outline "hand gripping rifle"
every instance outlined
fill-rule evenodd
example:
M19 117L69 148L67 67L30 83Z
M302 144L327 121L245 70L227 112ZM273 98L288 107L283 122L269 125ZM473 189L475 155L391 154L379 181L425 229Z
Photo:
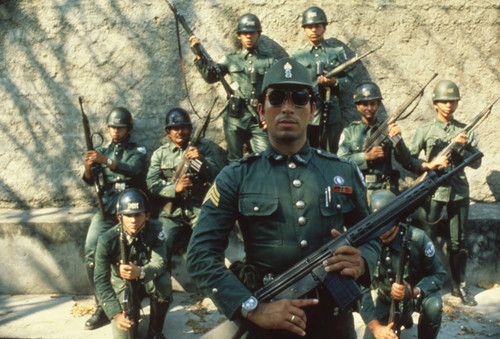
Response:
M401 140L401 136L399 134L393 137L389 137L389 128L390 124L395 123L398 119L402 120L401 116L409 107L415 100L421 98L425 89L433 79L437 77L438 73L435 73L428 82L424 85L410 98L400 107L396 114L386 119L368 139L367 138L362 148L362 152L365 152L376 146L381 145L387 138L392 142L394 146ZM413 111L413 110L408 114L404 118L408 117Z
M177 167L171 179L171 183L176 183L182 176L188 173L188 171L192 170L196 172L200 171L202 166L202 162L198 159L188 159L185 154L183 158ZM194 133L189 146L186 152L186 154L190 147L197 147L201 140L204 136L210 121L210 116L211 112L209 112L202 124L198 126ZM173 201L169 200L164 207L164 209L168 214L172 214L173 205Z
M342 276L337 273L328 273L324 270L323 261L332 256L336 249L345 245L357 247L379 236L410 214L424 202L427 196L431 194L441 185L466 166L482 157L483 153L479 152L466 159L466 160L450 172L439 177L433 172L423 181L400 194L397 198L362 220L337 237L333 239L308 256L297 263L280 275L270 281L261 288L254 292L255 297L261 302L271 302L281 299L296 299L301 298L319 285L323 285L329 291L339 307L343 311L349 307L362 293L353 279ZM225 322L206 334L201 338L239 338L245 330L239 320Z
M123 279L125 286L123 293L122 305L127 319L132 320L134 312L134 296L132 282L127 279ZM121 263L124 265L129 265L129 254L127 241L122 219L120 217L120 238L119 236L120 244L120 251ZM130 328L128 330L128 339L134 339L134 335L136 323Z
M409 328L407 317L412 315L408 315L408 310L405 310L406 302L401 302L392 298L391 301L388 323L394 322L392 329L397 336L399 337L401 333L401 327ZM403 284L404 278L404 273L405 267L409 260L410 252L410 225L401 225L402 229L400 231L402 232L403 236L402 246L399 258L398 269L396 276L395 283Z
M102 169L99 164L93 164L91 167L91 171L92 179L97 194L99 207L101 214L102 220L105 220L105 212L103 200L102 198L103 194L103 186L101 182L103 176ZM84 111L82 102L83 102L82 97L79 97L79 102L80 106L85 138L86 146L88 151L94 150L92 139L92 135L90 130L89 121Z
M487 118L491 111L493 106L500 98L499 95L492 103L487 105L481 112L479 112L467 126L457 134L467 133L473 130L483 121ZM466 145L465 143L450 142L438 155L431 160L444 156L448 159L450 159L453 151L460 153ZM427 175L427 171L422 174L414 181L417 183L424 179ZM443 167L439 166L437 171L443 171Z

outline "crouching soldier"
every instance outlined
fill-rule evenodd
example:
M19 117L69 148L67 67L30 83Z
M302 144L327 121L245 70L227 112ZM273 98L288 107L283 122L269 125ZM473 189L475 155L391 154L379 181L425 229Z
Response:
M140 302L142 298L149 296L151 300L151 311L147 339L165 338L162 333L165 318L171 299L172 290L170 276L167 269L167 251L164 233L161 224L150 219L150 211L149 202L146 195L140 189L127 189L118 197L117 208L117 215L119 223L99 238L97 248L94 280L98 297L106 314L112 320L113 338L136 338L139 318Z

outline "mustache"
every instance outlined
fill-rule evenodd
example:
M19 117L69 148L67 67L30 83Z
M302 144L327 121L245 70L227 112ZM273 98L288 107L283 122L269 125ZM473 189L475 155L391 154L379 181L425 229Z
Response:
M277 123L280 123L284 121L288 121L286 122L292 121L298 124L299 120L296 116L291 115L287 115L278 118Z

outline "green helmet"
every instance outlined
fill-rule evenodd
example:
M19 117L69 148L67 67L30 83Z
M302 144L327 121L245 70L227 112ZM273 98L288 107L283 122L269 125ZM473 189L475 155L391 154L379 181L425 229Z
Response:
M434 88L432 97L432 101L455 101L461 99L459 89L457 85L453 82L448 80L442 80Z
M312 94L313 88L311 77L308 70L301 64L293 58L286 57L281 59L269 68L264 77L262 88L262 93L264 93L269 86L278 85L301 85L309 89Z
M375 212L381 208L389 203L396 198L396 195L392 192L388 190L382 189L373 192L370 197L370 209L372 213Z
M375 83L367 81L362 83L357 86L354 92L353 98L355 103L362 102L364 102L374 100L381 100L383 99L379 88Z
M118 215L128 214L132 214L149 211L149 200L145 193L141 190L136 188L129 188L122 192L119 196L117 200L117 205L116 209Z
M249 13L242 15L238 20L238 22L236 30L237 33L244 32L261 32L262 30L260 21L256 15Z
M110 127L125 127L132 128L133 124L133 120L132 115L126 108L121 107L117 107L112 110L109 114L107 120L107 126Z
M176 107L176 108L171 109L166 115L166 127L167 129L172 127L179 126L192 126L192 125L189 114L187 111L181 108Z
M305 11L303 15L302 22L302 27L307 26L305 25L322 24L327 25L328 23L327 18L325 13L321 8L317 7L311 7Z

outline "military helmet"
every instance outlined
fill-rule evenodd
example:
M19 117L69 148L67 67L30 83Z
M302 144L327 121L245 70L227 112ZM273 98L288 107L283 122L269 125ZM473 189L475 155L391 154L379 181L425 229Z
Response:
M321 8L317 7L311 7L305 11L303 15L302 22L302 27L306 26L307 25L319 24L323 24L327 25L328 23L327 18L325 13Z
M132 128L133 124L133 120L132 115L126 108L121 107L117 107L112 110L109 114L107 120L107 126L110 127L127 127Z
M117 200L117 205L116 209L118 215L128 214L132 214L149 211L149 200L145 193L141 190L136 188L129 188L122 192L119 196Z
M262 93L264 93L269 86L280 85L301 85L308 88L311 93L313 92L313 88L311 76L306 68L293 58L286 57L281 59L269 68L264 77L262 88Z
M432 101L453 101L461 99L459 89L457 85L453 82L448 80L442 80L434 88L432 97Z
M388 190L382 189L373 192L370 197L370 209L372 213L375 212L381 208L389 203L396 198L396 195L392 192Z
M256 15L249 13L247 13L239 17L237 26L236 31L237 33L244 32L261 32L262 30L260 21Z
M354 92L353 98L355 103L362 102L364 102L374 100L381 100L383 99L379 88L375 83L367 81L362 83L357 86Z
M177 107L172 109L166 114L166 127L167 129L172 127L179 126L192 126L191 120L188 112L181 108Z

